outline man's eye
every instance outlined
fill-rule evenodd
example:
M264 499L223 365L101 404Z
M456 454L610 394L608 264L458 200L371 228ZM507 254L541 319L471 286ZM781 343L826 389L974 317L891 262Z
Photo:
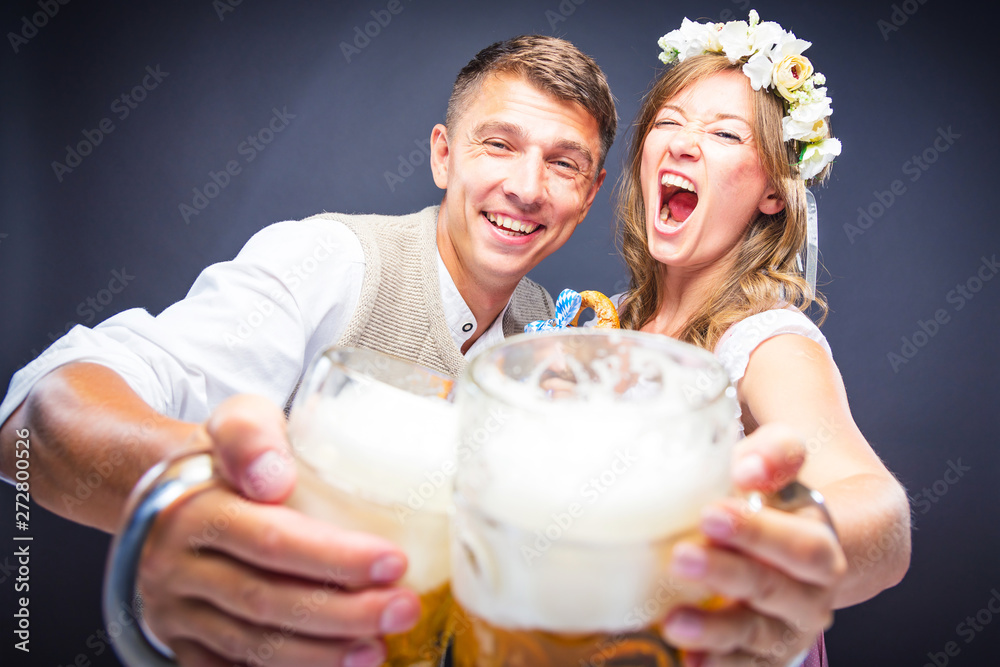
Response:
M493 140L489 140L484 142L484 144L491 148L499 150L507 150L508 146L504 142Z

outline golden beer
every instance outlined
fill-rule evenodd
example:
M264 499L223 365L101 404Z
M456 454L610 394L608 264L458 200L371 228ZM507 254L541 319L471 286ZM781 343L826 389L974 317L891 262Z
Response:
M289 437L297 460L298 482L286 505L345 529L379 535L397 544L407 556L409 567L399 583L418 593L422 613L416 626L408 632L387 637L387 665L394 667L437 667L447 646L446 627L452 606L449 582L450 573L448 540L452 482L455 466L454 407L439 396L448 382L416 366L365 350L334 349L325 353L333 362L312 372L331 376L330 381L318 387L303 386L306 392L298 397L289 420Z
M671 666L679 664L676 651L662 641L657 628L670 611L681 604L701 604L711 598L709 590L670 577L672 545L695 534L702 507L730 493L729 460L737 436L736 405L726 376L708 352L667 339L629 332L577 332L514 338L474 359L459 389L460 430L452 539L452 592L458 609L453 640L454 667L547 666ZM487 435L474 429L490 413L502 417Z

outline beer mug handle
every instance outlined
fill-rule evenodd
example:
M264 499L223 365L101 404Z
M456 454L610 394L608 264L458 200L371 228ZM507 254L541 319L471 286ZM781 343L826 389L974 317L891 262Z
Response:
M133 611L139 560L147 537L160 512L184 495L215 483L211 455L207 449L186 453L165 460L153 467L140 479L126 503L124 523L112 541L106 566L103 596L103 612L105 623L109 627L113 621L122 628L117 636L109 632L115 649L122 662L129 667L147 666L158 667L171 667L177 664L173 656L166 653L143 630L141 620ZM133 621L128 623L114 621L120 610L126 610Z

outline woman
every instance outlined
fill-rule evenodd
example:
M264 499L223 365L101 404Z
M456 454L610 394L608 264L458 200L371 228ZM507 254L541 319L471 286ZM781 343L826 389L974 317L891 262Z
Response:
M746 488L778 485L780 469L797 477L824 495L840 541L817 520L767 508L755 513L737 500L706 509L701 525L710 545L686 544L677 549L672 567L678 576L702 580L724 597L741 603L722 610L683 609L667 618L663 632L670 642L687 650L689 664L794 665L819 634L810 662L820 665L821 633L833 609L862 602L901 580L909 561L909 509L905 493L869 446L851 417L843 383L822 333L802 312L812 301L825 313L825 304L795 266L807 236L806 180L822 180L840 144L829 137L829 104L822 78L800 54L808 45L773 23L760 24L754 11L749 22L703 25L688 21L660 41L664 62L680 61L659 76L641 107L619 196L620 242L631 273L631 288L618 305L622 327L667 335L715 351L736 385L745 432L749 435L733 477ZM885 534L894 537L876 560L867 555Z

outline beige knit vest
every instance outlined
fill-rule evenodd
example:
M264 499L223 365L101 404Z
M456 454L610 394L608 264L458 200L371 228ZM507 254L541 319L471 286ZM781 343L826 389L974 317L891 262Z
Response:
M338 345L372 349L413 361L456 378L465 366L465 358L453 341L446 320L438 281L436 232L439 206L432 206L415 213L403 216L322 214L317 217L341 221L359 238L365 259L365 270L359 304L340 339ZM546 289L524 277L516 288L503 321L504 336L523 332L524 325L534 320L552 318L555 311L552 300Z

